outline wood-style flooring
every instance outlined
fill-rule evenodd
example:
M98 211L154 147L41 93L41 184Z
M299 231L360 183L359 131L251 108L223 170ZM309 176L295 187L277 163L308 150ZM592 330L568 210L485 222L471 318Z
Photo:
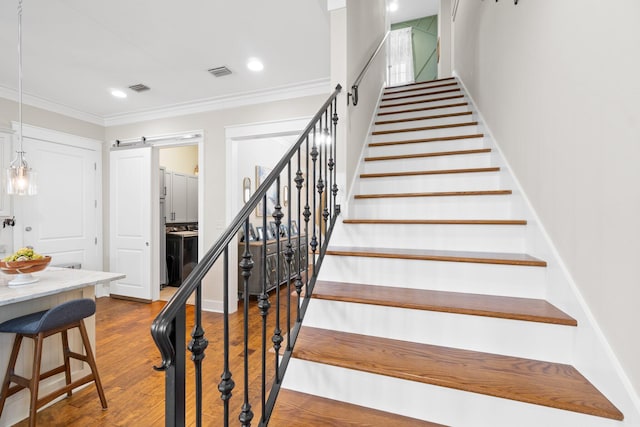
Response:
M97 364L109 406L104 412L93 384L39 412L37 418L37 425L50 427L125 426L141 427L164 426L164 373L155 371L152 365L159 365L161 360L150 334L150 324L166 302L160 301L149 304L107 298L97 298L96 329ZM205 391L203 418L203 425L222 425L223 408L217 388L222 371L223 323L221 314L204 312L203 317L204 328L209 344L205 353L203 382ZM230 366L236 386L233 391L231 415L231 424L235 426L243 399L242 356L243 351L242 326L242 302L238 311L230 316L230 344L232 359ZM255 300L250 303L250 359L249 384L252 408L255 415L252 425L257 425L260 417L260 339L262 324ZM193 364L187 351L187 425L195 425L193 396L194 392ZM275 298L273 294L270 298L272 306L270 313L267 335L269 342L273 333ZM267 353L267 377L272 379L275 363L273 353ZM187 341L193 324L193 306L187 305ZM281 310L281 329L286 333L286 310ZM282 301L287 294L284 286L281 290ZM26 419L16 426L28 426ZM295 309L295 303L292 299L292 313Z

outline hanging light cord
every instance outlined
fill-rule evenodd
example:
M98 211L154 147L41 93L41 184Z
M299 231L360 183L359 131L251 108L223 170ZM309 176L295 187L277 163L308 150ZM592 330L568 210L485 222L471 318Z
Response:
M22 0L19 0L17 12L18 16L18 81L19 103L19 152L21 156L24 153L23 148L23 127L22 112L23 96L22 83L23 79L22 64Z

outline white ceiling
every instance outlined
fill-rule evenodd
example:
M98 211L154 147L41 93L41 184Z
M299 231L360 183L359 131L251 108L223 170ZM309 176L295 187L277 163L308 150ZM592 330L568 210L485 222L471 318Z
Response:
M326 0L246 0L242 1L194 0L180 2L173 0L23 0L23 89L26 103L48 102L95 117L99 121L126 114L234 96L253 95L280 88L301 88L325 87L329 74L329 17ZM15 98L17 86L17 0L1 0L0 9L0 96ZM391 20L395 22L437 13L437 0L398 0L400 7ZM248 57L259 57L266 67L262 73L254 73L245 68ZM215 79L207 69L224 65L231 69L232 75ZM116 99L109 94L112 88L124 89L130 95L125 99ZM136 93L126 87L141 82L151 87L149 91Z

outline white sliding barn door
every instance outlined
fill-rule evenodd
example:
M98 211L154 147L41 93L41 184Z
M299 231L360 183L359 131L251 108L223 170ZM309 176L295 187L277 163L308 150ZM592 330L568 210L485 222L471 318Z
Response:
M152 301L151 274L152 270L151 253L152 212L151 207L152 183L152 147L118 149L110 152L110 270L126 274L126 278L111 284L110 290L111 294Z

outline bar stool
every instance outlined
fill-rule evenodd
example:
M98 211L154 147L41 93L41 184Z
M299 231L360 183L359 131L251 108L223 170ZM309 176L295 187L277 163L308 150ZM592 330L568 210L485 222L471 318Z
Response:
M71 397L73 389L87 383L94 381L104 410L108 407L83 319L94 314L96 310L95 300L89 299L78 299L63 303L48 310L23 316L6 321L0 325L0 332L16 334L5 377L0 392L0 416L3 410L6 398L27 387L31 393L29 417L29 427L36 426L36 413L39 408L65 393ZM61 332L64 364L43 373L40 373L43 344L44 338ZM33 366L31 380L15 374L15 367L23 337L33 338L35 344ZM43 397L38 399L39 381L63 372L65 373L66 386ZM91 374L72 382L71 378L70 357L88 363L91 369ZM72 352L69 347L67 330L78 327L86 355ZM10 388L11 383L17 384Z

